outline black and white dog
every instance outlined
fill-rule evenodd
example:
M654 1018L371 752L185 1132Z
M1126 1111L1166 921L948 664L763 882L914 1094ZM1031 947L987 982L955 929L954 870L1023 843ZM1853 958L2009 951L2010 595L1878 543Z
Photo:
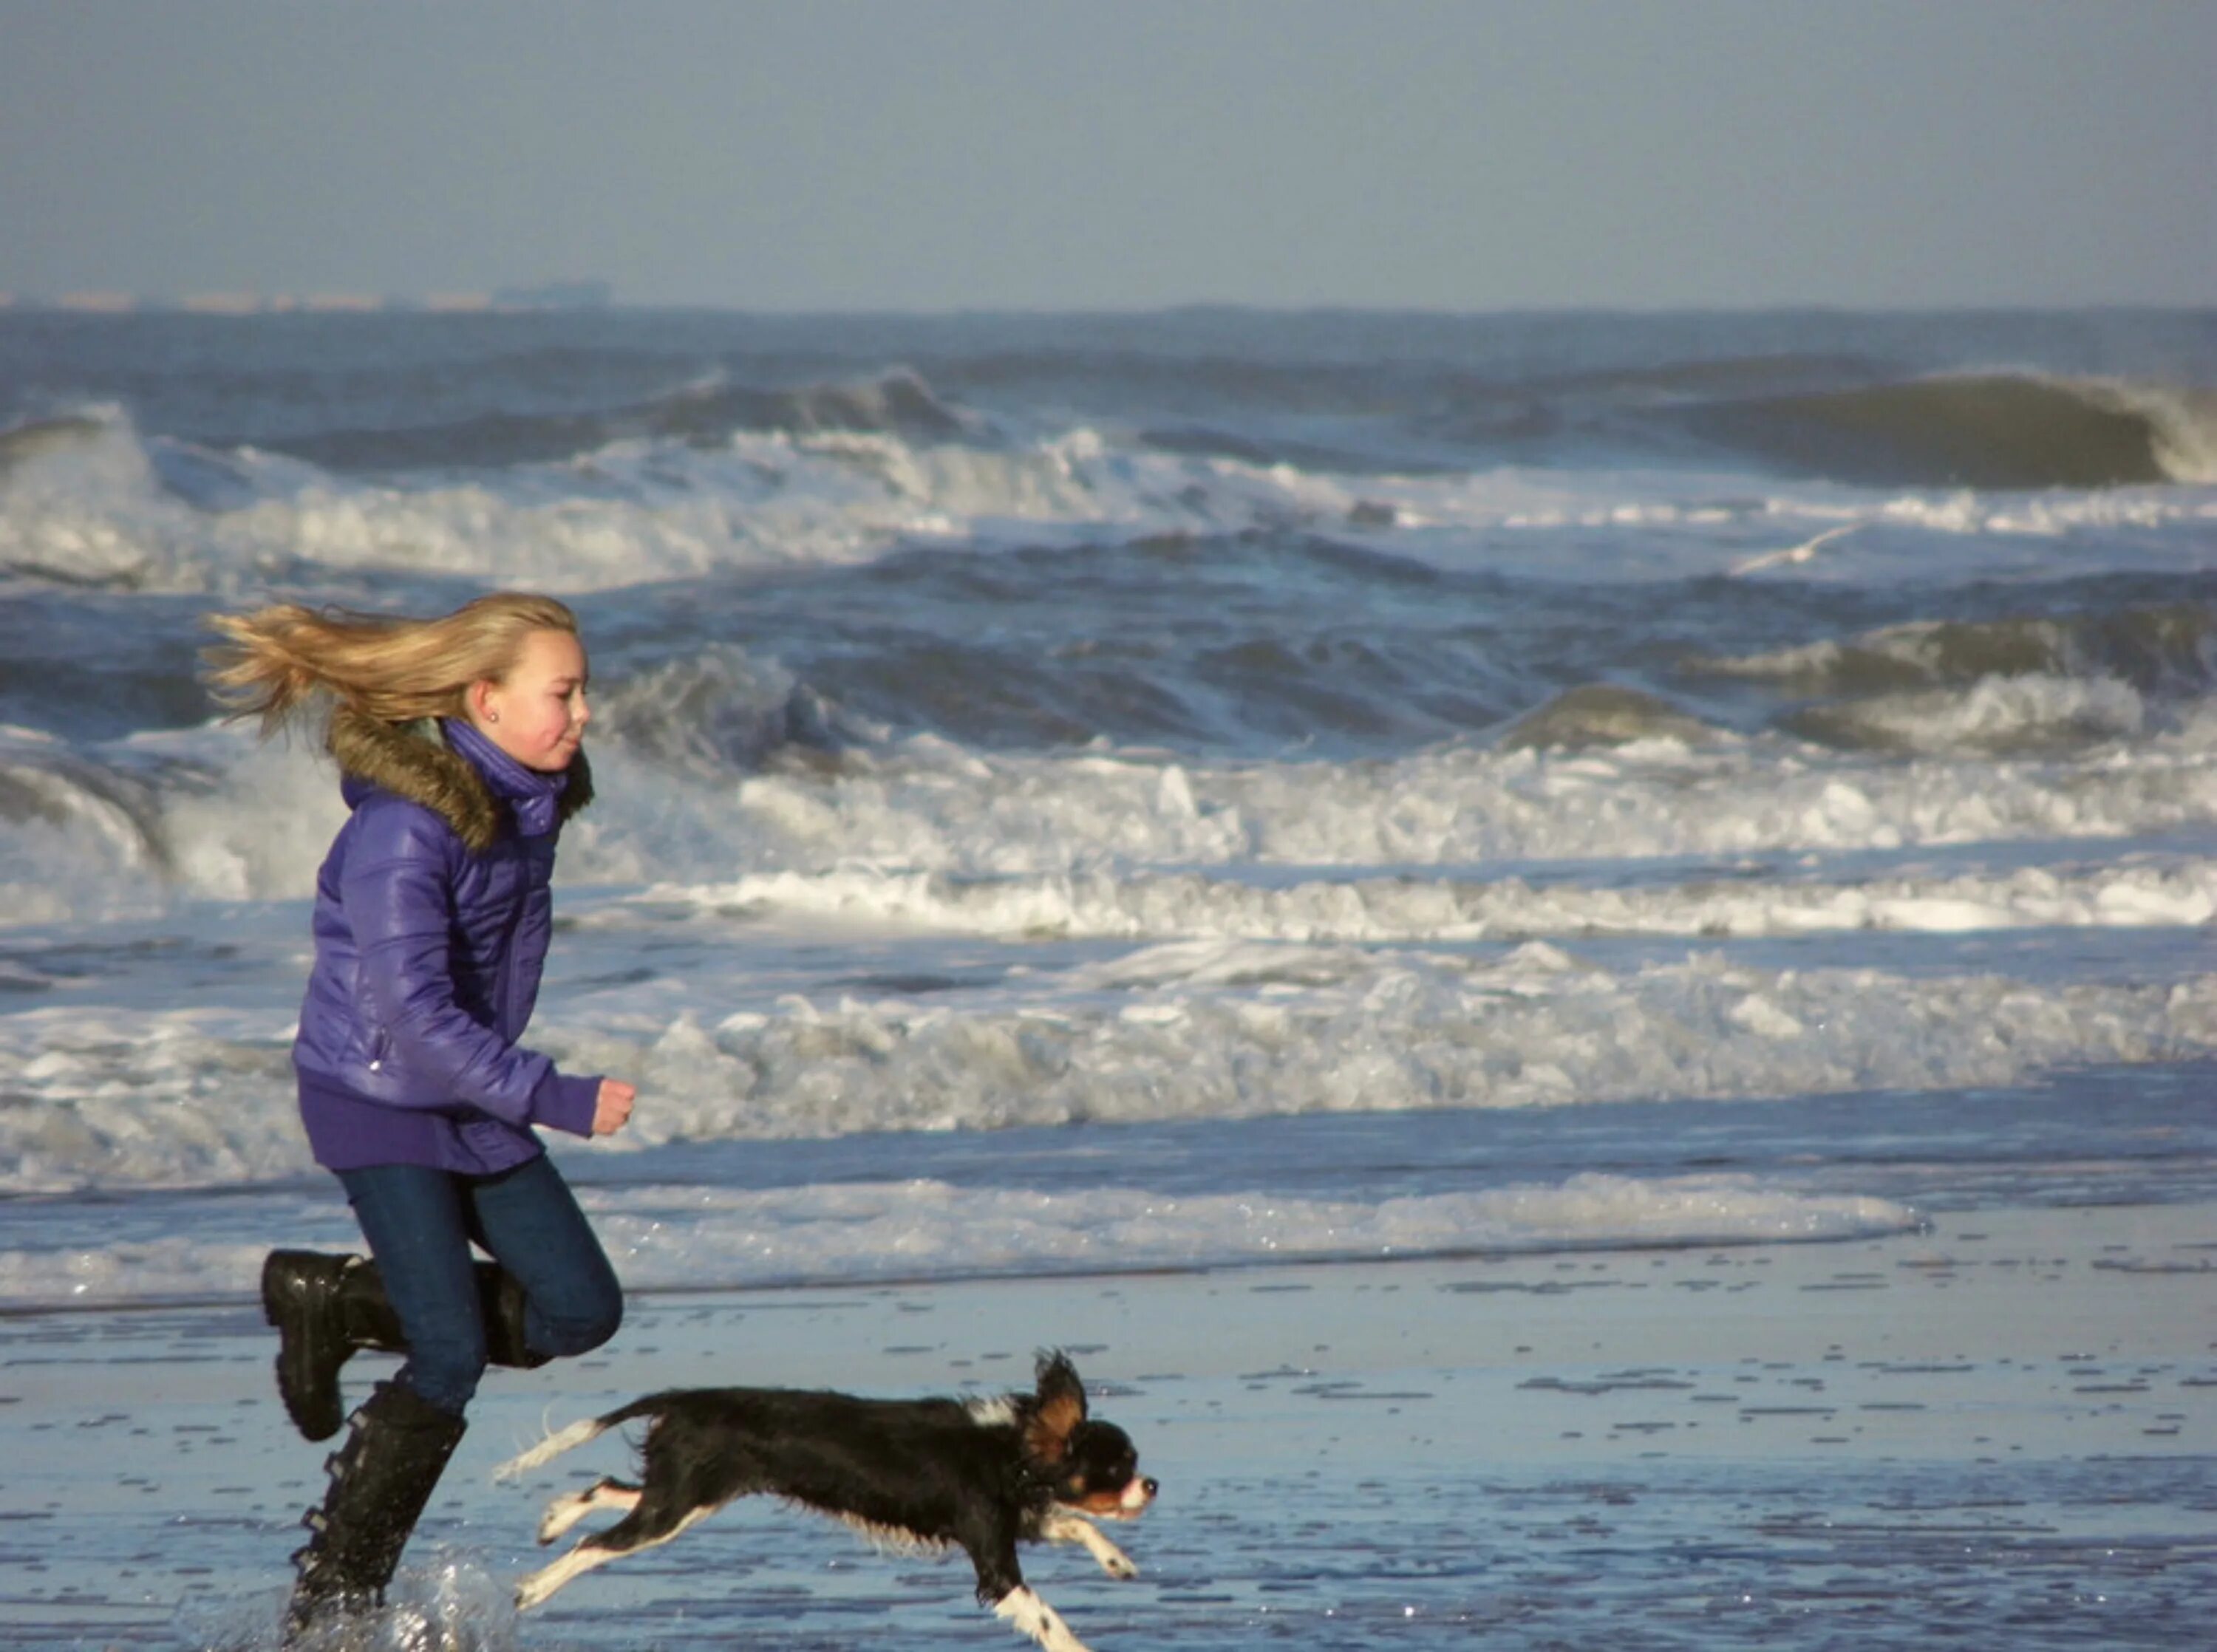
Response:
M604 1478L587 1490L555 1498L540 1519L539 1542L550 1544L594 1510L621 1510L625 1517L519 1583L518 1608L535 1606L578 1575L633 1550L664 1543L733 1499L758 1493L780 1496L848 1522L874 1540L899 1547L961 1547L975 1566L979 1600L1051 1652L1086 1652L1065 1623L1025 1583L1016 1559L1019 1542L1081 1543L1112 1577L1132 1578L1138 1569L1093 1522L1137 1518L1156 1496L1158 1482L1138 1475L1134 1447L1121 1428L1090 1420L1084 1388L1069 1359L1056 1352L1039 1357L1034 1392L988 1400L881 1400L825 1391L743 1388L667 1390L570 1427L497 1470L497 1478L511 1479L631 1420L649 1420L639 1452L641 1484Z

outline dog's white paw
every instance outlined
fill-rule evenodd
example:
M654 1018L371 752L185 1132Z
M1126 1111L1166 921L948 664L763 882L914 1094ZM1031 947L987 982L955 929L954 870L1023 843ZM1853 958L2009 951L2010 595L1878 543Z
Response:
M591 1493L559 1497L549 1503L539 1521L535 1538L540 1545L549 1544L565 1533L592 1509L595 1502Z
M1121 1549L1096 1531L1088 1544L1104 1572L1112 1578L1121 1580L1134 1579L1139 1575L1138 1567Z

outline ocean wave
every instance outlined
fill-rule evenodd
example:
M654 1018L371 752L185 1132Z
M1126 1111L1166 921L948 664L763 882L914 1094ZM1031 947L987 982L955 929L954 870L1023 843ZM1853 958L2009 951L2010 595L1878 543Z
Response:
M1503 749L1553 748L1577 749L1596 746L1623 745L1646 739L1698 741L1710 731L1700 719L1677 709L1658 695L1616 685L1592 684L1566 691L1544 706L1518 719L1500 738Z
M1923 620L1883 627L1842 640L1828 639L1784 650L1730 656L1694 656L1685 668L1696 674L1770 681L1797 693L1818 694L1870 693L1973 682L1994 675L2112 675L2145 688L2203 692L2217 681L2217 610L2195 602L2113 611L1967 621Z
M1194 764L1102 751L1050 759L966 751L936 741L906 742L828 780L787 772L749 776L698 830L731 845L731 871L822 871L852 863L980 878L1158 866L1404 866L1898 848L1905 846L2114 837L2201 825L2217 814L2217 776L2206 727L2199 724L2144 739L2129 760L1896 758L1829 757L1801 743L1719 737L1696 749L1665 741L1559 754L1448 746L1384 762ZM652 817L620 802L600 821L604 849L645 848L687 812L650 786ZM650 855L618 877L658 877L689 860Z
M614 741L656 762L710 780L756 772L789 755L820 767L853 744L883 743L890 731L863 722L832 705L781 667L755 660L737 647L716 646L689 656L669 660L613 687L598 702L596 741Z
M1598 396L1615 401L1738 398L1808 391L1843 384L1866 385L1885 375L1884 365L1873 357L1850 354L1784 349L1712 356L1686 356L1652 365L1616 367L1540 377L1524 384L1526 391Z
M1270 959L1243 947L1146 949L1065 988L997 1009L897 996L787 998L774 1013L746 1009L715 1020L682 1016L629 1061L660 1100L652 1118L633 1121L639 1148L673 1141L1436 1109L1553 1106L1635 1100L1731 1099L2010 1083L2070 1063L2203 1058L2217 1050L2217 977L2141 986L2043 986L2000 977L1902 977L1868 968L1778 971L1749 968L1711 954L1615 974L1548 942L1532 942L1500 959L1363 952ZM580 1058L614 1051L598 1039L580 1040Z
M34 588L0 599L0 731L10 724L78 739L113 739L145 730L191 724L205 719L210 709L207 693L195 674L197 615L188 602Z
M41 457L76 451L99 441L110 422L95 411L28 420L0 431L0 477Z
M1966 487L1982 490L2095 489L2139 484L2217 480L2217 394L2121 380L2000 373L1953 374L1874 386L1706 404L1677 415L1700 434L1789 470L1864 485Z
M2050 982L1982 973L1757 967L1714 951L1614 971L1567 944L1533 941L1502 954L1343 947L1158 945L1060 971L1028 971L955 1005L942 994L747 985L745 957L663 965L686 978L654 979L655 950L637 952L650 977L616 992L608 983L550 980L545 1027L534 1040L570 1071L622 1071L655 1099L607 1150L630 1153L682 1143L1041 1126L1807 1096L1871 1090L1928 1091L2023 1083L2071 1064L2207 1059L2217 1053L2217 979ZM58 994L0 1020L0 1069L11 1074L0 1112L0 1190L16 1193L281 1181L309 1173L288 1058L293 998L247 994L239 1008L73 1004Z
M973 1189L928 1179L767 1190L653 1186L584 1189L580 1196L627 1291L743 1289L926 1279L1034 1278L1082 1273L1643 1248L1840 1242L1912 1231L1923 1220L1912 1208L1884 1198L1805 1193L1727 1174L1647 1178L1586 1173L1559 1182L1368 1201L1245 1193L1165 1194L1144 1189ZM0 1312L253 1296L268 1249L264 1242L151 1236L53 1249L20 1246L0 1249ZM300 1200L286 1231L307 1236L326 1223ZM325 1242L354 1243L342 1230Z
M180 899L295 898L312 890L315 870L345 814L329 764L289 742L262 747L244 730L205 726L145 734L78 750L31 730L0 730L0 928L88 922L161 913Z
M664 441L700 448L722 447L741 434L781 434L803 437L836 432L890 435L924 442L979 437L983 422L943 402L920 375L898 367L859 380L768 388L737 383L721 373L639 402L610 409L579 411L485 410L435 423L325 430L270 438L259 446L341 473L472 472L584 459L617 442Z
M1922 1218L1892 1199L1794 1192L1737 1174L1641 1178L1587 1173L1561 1182L1367 1201L1239 1193L1170 1195L1142 1188L1047 1193L962 1188L929 1180L769 1192L639 1188L588 1196L627 1284L635 1287L762 1285L926 1277L1019 1276L1089 1271L1603 1250L1631 1248L1839 1241L1914 1230Z
M1819 702L1794 708L1780 725L1822 743L1847 749L2006 754L2036 753L2134 737L2206 699L2217 681L2217 611L2195 602L2141 608L1971 621L1918 621L1882 627L1860 635L1729 657L1695 656L1683 666L1691 675L1753 681Z
M689 922L742 922L798 931L816 923L1026 941L1055 939L1213 945L1257 941L1291 946L1509 942L1556 937L1747 938L1878 933L1936 934L2036 928L2198 928L2217 918L2217 865L2135 859L2127 863L2077 868L1821 878L1753 860L1688 868L1666 883L1616 887L1510 874L1309 876L1282 884L1195 872L1082 872L971 878L852 866L818 872L767 872L701 885L661 883L599 910L585 923L596 933L652 934Z
M1218 503L1183 497L1189 481L1169 472L1133 473L1090 431L1010 451L836 429L806 436L744 434L710 451L654 441L617 442L552 467L443 476L414 485L346 478L286 455L246 452L209 469L189 454L144 441L120 410L33 447L0 481L0 574L30 585L147 592L222 592L280 581L309 583L364 573L479 580L571 593L726 571L869 562L913 543L970 543L988 550L1047 527L1082 538L1214 527ZM1220 509L1244 526L1254 518L1255 488L1226 489Z
M2217 392L2149 380L2013 370L1958 371L1905 379L1874 361L1786 353L1545 374L1436 373L1401 378L1381 374L1368 386L1302 379L1273 412L1263 401L1228 398L1212 416L1142 424L1139 440L1162 451L1362 477L1461 472L1517 464L1578 473L1618 463L1701 465L1720 448L1775 470L1861 486L1969 488L1985 490L2084 490L2217 481Z
M0 727L0 926L47 922L144 909L173 883L178 872L163 824L162 787L157 777L80 755L52 738L30 730Z
M147 447L122 408L103 406L19 428L0 437L6 461L0 464L0 576L40 586L133 591L177 589L180 568L194 561L202 527L188 505L166 492Z
M1306 534L1440 570L1608 582L1680 580L1797 560L1764 540L1824 540L1811 575L2016 572L2053 564L2057 545L2089 531L2127 537L2110 555L2171 570L2208 555L2201 529L2217 511L2202 491L2146 488L2057 494L1859 496L1827 484L1788 490L1745 476L1670 470L1491 470L1362 473L1161 452L1085 425L1021 440L912 436L897 429L742 430L713 444L642 435L534 464L382 475L343 473L269 449L222 452L139 433L127 412L111 406L31 428L0 477L0 576L26 587L201 594L391 577L495 582L573 593L737 572L868 564L919 546L978 553ZM1936 560L1920 539L1984 540Z
M293 1016L165 1006L140 1014L111 1008L96 1014L43 1002L0 1020L0 1070L9 1074L0 1102L0 1192L29 1193L96 1187L201 1187L283 1179L306 1174L312 1166L297 1125L295 1086L290 1059Z
M1031 997L950 1007L936 996L826 994L647 1024L560 991L538 1044L571 1071L627 1072L655 1100L607 1150L880 1133L1479 1109L1772 1098L2021 1084L2070 1064L2205 1059L2217 1052L2217 977L2125 985L1841 969L1755 969L1713 952L1616 973L1545 941L1495 959L1427 952L1268 961L1240 949L1141 949L1096 977L1033 983ZM165 1009L99 1014L57 1004L0 1020L0 1057L15 1074L0 1114L0 1186L14 1193L271 1182L308 1174L290 1074L290 1004L283 1010Z
M2102 743L2127 740L2142 733L2148 721L2146 700L2130 685L2113 678L2081 679L2028 674L1982 678L1970 687L1881 693L1797 711L1783 719L1783 726L1813 741L1847 750L2013 756L2055 753Z
M1162 869L1472 866L1520 862L1644 860L2123 837L2201 827L2217 815L2217 722L2203 716L2150 730L2129 688L2003 678L1931 705L1916 694L1862 705L1863 722L1823 731L1847 749L1831 754L1796 739L1726 734L1543 750L1450 743L1389 760L1195 762L1098 746L1047 754L981 750L930 735L893 738L742 656L709 656L652 673L618 690L594 749L601 797L564 838L563 876L572 884L696 885L787 872L811 878L850 867L958 878L1075 878ZM207 726L146 734L80 750L31 733L0 743L0 923L44 922L120 901L131 911L170 898L283 899L302 897L343 812L328 763L304 743L258 745L246 730Z

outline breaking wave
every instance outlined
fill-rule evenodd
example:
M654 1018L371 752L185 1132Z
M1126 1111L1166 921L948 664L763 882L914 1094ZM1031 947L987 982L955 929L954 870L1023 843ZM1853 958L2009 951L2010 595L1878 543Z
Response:
M2047 675L2116 677L2144 688L2205 692L2217 681L2217 610L2194 602L2109 612L1970 621L1923 620L1882 627L1842 640L1828 640L1773 652L1693 660L1688 668L1698 675L1765 681L1802 693L1856 693L1969 683L1990 675Z
M1624 745L1651 737L1695 742L1708 731L1701 721L1677 710L1658 695L1615 685L1591 684L1571 690L1515 723L1500 742L1506 749L1563 748Z
M1689 662L1693 675L1757 681L1813 700L1787 713L1781 725L1806 738L1848 749L1903 752L1974 752L2001 755L2058 751L2100 741L2132 737L2192 714L2217 683L2217 612L2196 603L2177 603L2111 613L2016 617L1980 621L1917 621L1768 653Z
M1716 403L1685 410L1685 421L1701 434L1789 469L1837 481L1879 486L1944 486L1998 490L2083 489L2217 479L2217 394L2122 381L2002 373L1942 376L1878 386Z
M892 435L923 441L951 440L977 434L979 422L946 404L918 374L899 367L869 379L772 389L733 382L721 373L641 402L610 410L580 411L485 411L459 420L423 425L330 430L276 439L265 444L271 449L340 472L494 470L584 457L620 441L672 441L695 447L720 447L741 433Z

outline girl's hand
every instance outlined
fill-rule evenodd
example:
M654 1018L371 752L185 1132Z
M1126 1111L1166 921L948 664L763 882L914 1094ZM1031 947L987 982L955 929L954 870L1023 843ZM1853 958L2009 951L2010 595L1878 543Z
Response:
M636 1090L633 1084L610 1078L603 1078L600 1084L591 1133L596 1136L610 1135L621 1129L631 1117Z

